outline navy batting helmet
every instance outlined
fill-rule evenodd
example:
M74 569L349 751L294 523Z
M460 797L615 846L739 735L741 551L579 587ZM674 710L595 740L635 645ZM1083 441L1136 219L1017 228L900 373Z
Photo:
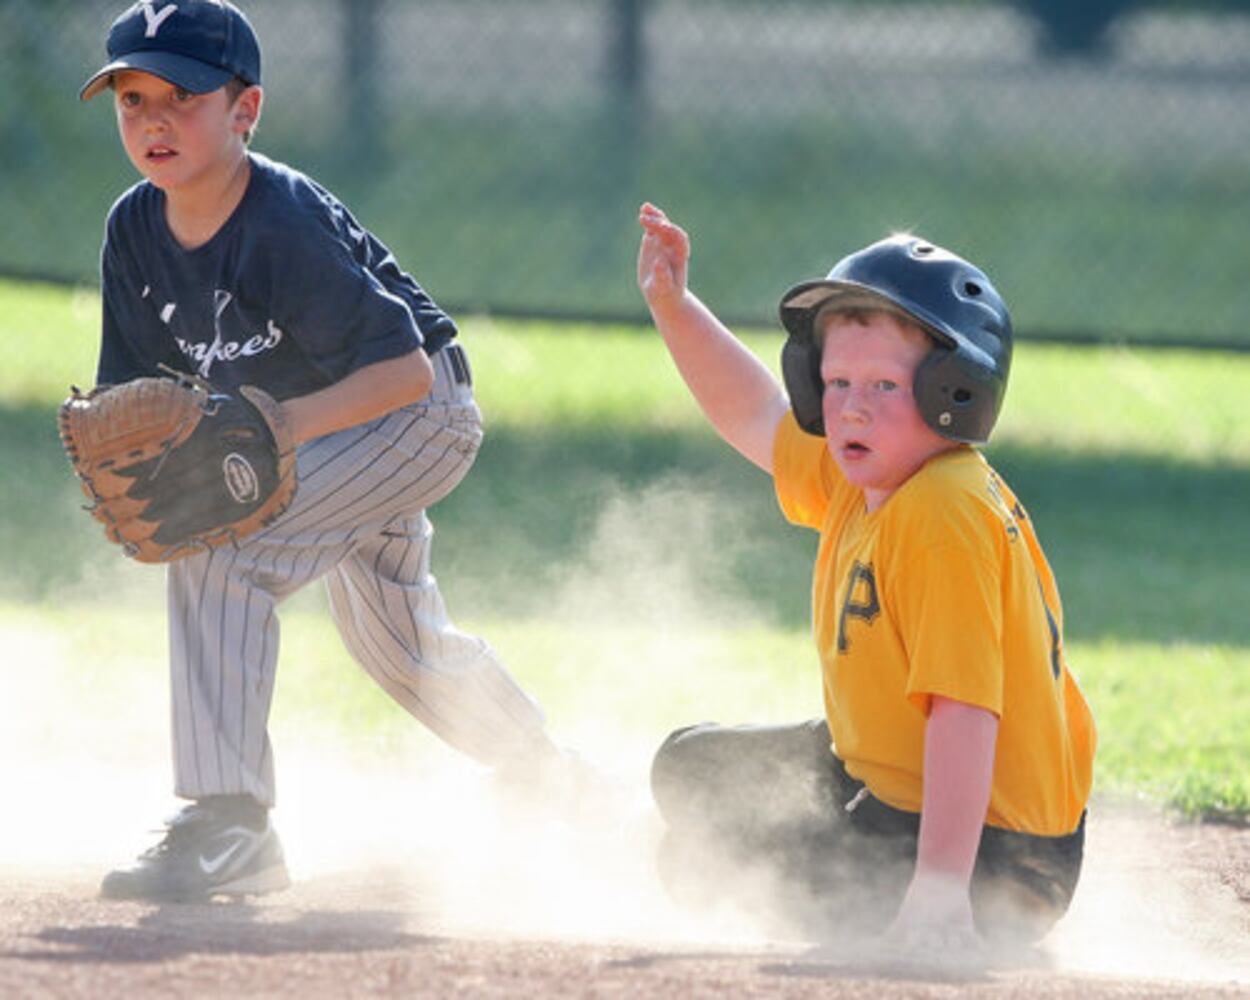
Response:
M816 326L818 315L827 307L883 309L915 320L935 340L935 348L922 360L915 373L913 391L921 416L939 434L954 441L980 443L987 441L996 420L1006 388L1012 352L1012 326L1006 305L985 274L959 256L917 237L906 234L886 238L840 260L824 279L802 282L784 293L779 314L788 336L782 352L782 372L796 418L803 429L815 435L824 435L820 365L822 346Z

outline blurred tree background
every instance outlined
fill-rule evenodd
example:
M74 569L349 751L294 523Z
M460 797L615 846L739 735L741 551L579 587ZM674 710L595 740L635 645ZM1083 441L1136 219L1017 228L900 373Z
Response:
M741 323L772 324L778 295L794 281L824 273L840 255L896 229L914 230L983 264L1011 303L1022 336L1250 346L1250 3L1245 0L944 0L254 0L244 5L263 42L266 106L255 149L305 169L337 192L444 305L456 311L622 320L645 316L633 282L637 204L658 201L695 234L692 283L723 315ZM122 4L97 0L0 0L0 273L93 285L106 209L135 176L120 149L107 99L80 106L77 88L103 61L106 31Z

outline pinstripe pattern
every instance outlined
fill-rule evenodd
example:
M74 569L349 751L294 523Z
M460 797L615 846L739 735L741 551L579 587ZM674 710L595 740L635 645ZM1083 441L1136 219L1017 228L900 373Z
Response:
M435 385L428 399L367 424L313 440L298 452L299 487L294 504L276 523L233 548L223 547L168 566L173 744L177 795L194 798L218 794L249 794L267 806L275 802L273 753L267 730L279 647L278 602L313 580L325 578L335 622L348 649L375 681L415 717L456 748L491 766L517 758L544 741L542 711L508 674L485 642L453 627L430 567L432 526L424 510L453 490L471 466L481 441L480 417L469 386L455 382L451 353L444 349L434 355Z

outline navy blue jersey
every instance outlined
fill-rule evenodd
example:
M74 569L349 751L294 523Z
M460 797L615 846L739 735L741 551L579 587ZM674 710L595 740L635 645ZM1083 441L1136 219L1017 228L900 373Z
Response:
M117 200L108 217L102 260L103 328L97 383L114 384L158 372L158 363L202 376L223 390L252 383L281 401L324 388L368 364L401 356L422 345L432 355L456 335L455 325L376 237L360 226L338 199L304 174L251 152L251 177L239 207L208 243L189 251L179 246L165 222L165 194L146 180L138 183Z

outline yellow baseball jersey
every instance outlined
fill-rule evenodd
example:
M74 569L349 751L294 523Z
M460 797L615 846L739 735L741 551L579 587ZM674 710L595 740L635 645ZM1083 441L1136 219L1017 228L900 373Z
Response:
M924 732L931 699L935 694L987 709L1000 719L987 823L995 827L1047 836L1065 835L1076 829L1090 793L1095 734L1091 712L1064 659L1062 608L1053 575L1022 505L977 449L961 445L932 458L873 512L867 512L862 492L844 479L823 439L804 433L788 414L774 439L774 479L780 504L789 521L819 530L820 540L813 578L813 627L822 666L825 708L837 755L877 798L894 807L919 813L922 803Z

